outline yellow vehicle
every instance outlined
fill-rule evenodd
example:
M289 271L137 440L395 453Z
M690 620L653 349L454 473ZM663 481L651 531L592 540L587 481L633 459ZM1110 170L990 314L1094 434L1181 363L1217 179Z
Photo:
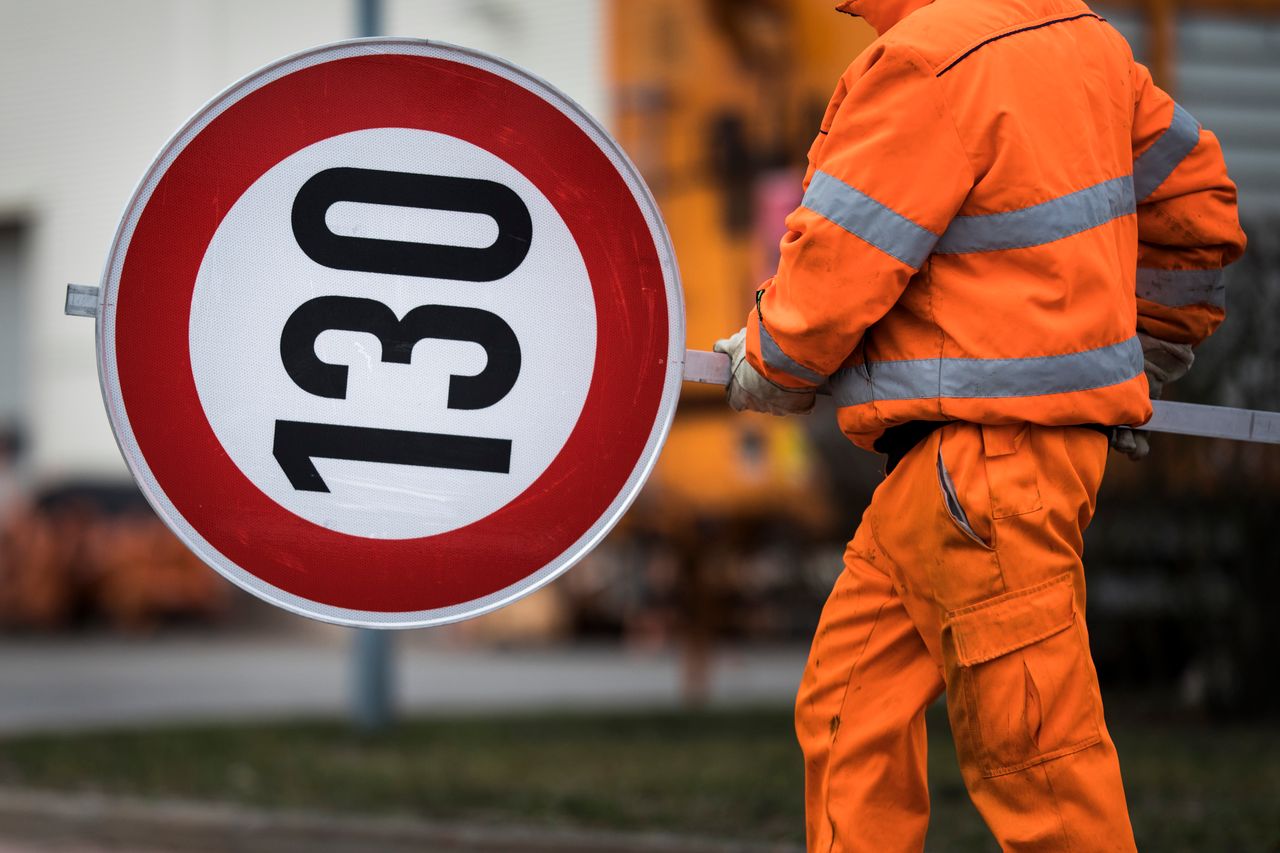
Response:
M638 2L619 1L612 5L611 57L616 92L615 131L655 193L675 245L685 289L689 347L704 350L742 326L756 289L776 265L783 218L800 202L805 152L815 134L834 81L874 35L861 21L838 19L827 4L758 0L649 0ZM821 527L829 516L819 479L802 422L730 416L721 389L689 385L658 466L633 522L674 532L692 518L767 517Z

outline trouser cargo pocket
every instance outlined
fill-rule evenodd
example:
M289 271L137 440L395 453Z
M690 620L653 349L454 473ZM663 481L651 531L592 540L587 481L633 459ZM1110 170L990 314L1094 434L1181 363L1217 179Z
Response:
M1078 622L1070 573L1042 584L1006 594L945 614L943 640L948 652L948 705L962 763L978 767L988 777L1014 772L1085 748L1100 741L1101 703L1082 625Z

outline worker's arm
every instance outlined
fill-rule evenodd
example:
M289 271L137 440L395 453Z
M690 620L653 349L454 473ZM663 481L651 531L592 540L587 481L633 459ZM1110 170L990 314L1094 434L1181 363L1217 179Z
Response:
M1238 221L1236 188L1228 175L1218 139L1153 83L1147 67L1134 63L1135 113L1133 129L1134 181L1138 215L1139 245L1137 284L1139 331L1158 340L1195 346L1215 330L1225 316L1225 295L1222 279L1222 268L1239 258L1247 242Z
M1135 62L1133 69L1135 107L1133 128L1134 184L1138 218L1137 327L1144 354L1145 370L1151 399L1159 399L1166 383L1176 381L1188 371L1194 360L1193 348L1211 334L1225 317L1224 267L1242 255L1246 241L1238 221L1236 187L1229 178L1218 139L1154 83L1147 68ZM1150 449L1145 434L1120 427L1113 437L1113 447L1140 461Z
M869 68L855 79L848 71L824 119L820 137L812 147L803 205L789 216L777 274L763 286L747 322L747 361L774 384L790 388L812 388L834 373L858 345L865 331L896 303L913 274L922 266L973 185L973 174L938 82L923 60L908 49L880 47Z

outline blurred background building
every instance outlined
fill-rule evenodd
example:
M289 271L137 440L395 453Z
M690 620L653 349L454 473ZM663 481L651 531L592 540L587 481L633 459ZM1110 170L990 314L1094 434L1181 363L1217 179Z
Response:
M254 69L295 51L354 36L358 19L354 0L128 0L103 4L78 0L4 0L0 5L0 181L0 338L4 339L0 379L0 416L26 435L26 474L39 484L62 483L88 478L119 481L126 476L98 397L92 334L59 315L60 292L67 282L96 283L123 207L154 155L186 118L220 91ZM435 38L499 53L557 83L594 114L608 115L609 83L605 51L606 4L597 0L531 4L498 0L386 1L383 24L386 32Z
M0 625L11 630L58 630L89 625L140 632L172 618L220 625L251 605L187 554L151 515L129 481L101 405L89 324L62 316L65 284L97 282L121 209L155 153L191 112L235 80L282 55L352 35L358 15L354 0L0 0L0 300ZM497 53L548 79L605 122L637 163L659 201L681 260L691 347L702 349L741 326L756 288L775 265L783 218L799 201L804 158L836 77L873 36L863 23L837 15L821 0L384 0L384 32L437 39ZM830 411L798 421L730 416L715 388L688 387L660 466L640 502L609 542L580 567L531 600L456 631L463 639L520 641L601 636L686 651L686 691L695 699L705 690L708 649L722 639L804 644L840 563L840 552L880 475L880 460L855 451L835 430ZM1160 437L1151 460L1138 467L1116 458L1090 538L1091 620L1100 670L1113 685L1162 690L1196 706L1240 712L1273 707L1278 687L1249 673L1269 665L1280 631L1267 609L1280 595L1280 453L1275 449ZM1262 0L1137 0L1099 5L1184 105L1222 138L1251 239L1249 255L1231 271L1230 319L1175 395L1199 402L1280 409L1280 19L1280 5Z

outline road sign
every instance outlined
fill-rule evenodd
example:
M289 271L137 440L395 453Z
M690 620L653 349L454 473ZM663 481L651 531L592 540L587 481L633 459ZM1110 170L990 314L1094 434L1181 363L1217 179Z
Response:
M373 627L416 627L463 619L496 608L549 582L592 548L627 509L656 460L675 409L684 354L683 308L673 251L655 205L635 169L600 125L556 89L497 58L435 42L368 38L317 48L270 65L237 83L196 114L161 151L127 207L110 253L99 296L99 366L110 419L130 469L158 513L198 556L241 587L282 607L324 620Z

